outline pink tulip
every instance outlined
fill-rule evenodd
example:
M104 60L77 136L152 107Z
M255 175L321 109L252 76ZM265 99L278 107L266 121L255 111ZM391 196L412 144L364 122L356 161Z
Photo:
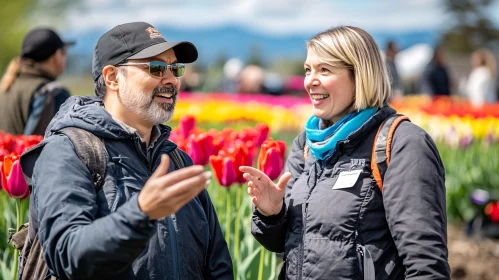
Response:
M205 165L209 163L209 158L213 153L214 149L213 140L212 136L205 133L201 133L197 135L191 135L188 140L187 147L187 152L193 160L194 164Z
M29 197L29 189L27 184L24 178L20 164L19 157L15 155L5 156L4 162L0 164L1 181L2 187L7 193L10 197L22 199Z
M256 140L256 145L259 146L268 138L270 130L268 125L263 123L258 123L256 126L256 133L257 131Z
M188 154L191 158L195 164L205 165L203 152L201 146L196 140L195 136L193 134L189 139L187 145L187 150Z
M261 169L271 180L274 180L278 178L281 173L283 169L283 159L281 155L280 151L274 148L269 148L265 154L265 158L266 159L262 160Z
M174 143L177 143L178 141L185 140L185 138L183 138L183 134L181 130L182 129L178 127L171 129L168 139Z
M185 140L188 137L190 132L194 129L196 125L196 118L190 115L185 115L181 117L179 121L180 129Z

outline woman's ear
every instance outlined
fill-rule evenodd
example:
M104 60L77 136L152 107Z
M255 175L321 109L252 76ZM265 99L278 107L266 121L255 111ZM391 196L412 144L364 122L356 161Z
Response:
M119 77L117 68L114 66L109 65L105 67L104 67L102 71L102 75L104 79L105 85L106 83L106 88L112 91L118 92L119 88Z

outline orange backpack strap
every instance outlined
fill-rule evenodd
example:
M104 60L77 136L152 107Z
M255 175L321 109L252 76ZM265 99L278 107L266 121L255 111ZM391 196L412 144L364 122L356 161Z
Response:
M372 153L371 163L371 167L375 181L381 191L383 191L383 179L389 163L391 154L391 145L393 134L398 125L403 121L410 121L408 117L400 114L394 114L383 121L378 130L374 141Z

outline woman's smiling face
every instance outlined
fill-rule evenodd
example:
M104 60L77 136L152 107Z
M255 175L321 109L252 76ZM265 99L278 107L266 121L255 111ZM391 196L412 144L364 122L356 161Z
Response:
M307 52L307 57L304 64L305 74L304 86L311 99L313 107L313 114L320 119L336 122L351 111L355 96L355 84L349 70L345 68L336 67L326 63L312 51L309 49Z

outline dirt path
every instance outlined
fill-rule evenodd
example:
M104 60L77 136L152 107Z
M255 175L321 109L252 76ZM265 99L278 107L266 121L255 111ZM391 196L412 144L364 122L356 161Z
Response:
M448 238L449 260L451 271L451 279L482 280L494 280L499 279L499 240L492 240L488 239L476 240L466 237L463 230L453 226L448 226Z

